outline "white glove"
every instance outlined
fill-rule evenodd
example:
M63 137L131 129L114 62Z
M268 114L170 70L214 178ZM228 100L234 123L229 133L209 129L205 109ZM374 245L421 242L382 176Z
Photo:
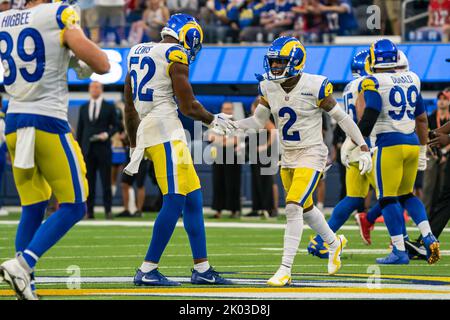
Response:
M71 55L71 57L69 63L69 68L73 68L77 74L78 78L81 80L85 79L90 78L93 73L93 70L83 61L78 59L75 55Z
M347 137L343 144L341 148L341 163L347 168L349 168L349 164L352 162L351 155L353 151L357 146L351 139L352 138Z
M222 113L214 115L214 120L207 126L218 134L223 135L228 135L238 128L234 121L231 120L232 116L233 115L223 114L225 113Z
M421 171L425 171L427 167L427 161L428 159L426 154L427 152L427 148L425 145L421 145L420 148L419 155L418 170Z
M360 174L363 175L371 171L372 169L372 157L370 151L360 151L359 164L359 166Z

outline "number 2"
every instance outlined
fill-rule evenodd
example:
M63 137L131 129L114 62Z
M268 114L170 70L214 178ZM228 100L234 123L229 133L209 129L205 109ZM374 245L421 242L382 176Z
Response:
M45 46L41 35L35 28L26 28L20 32L17 42L17 55L25 62L29 62L36 61L36 66L33 72L30 73L26 67L19 68L19 71L24 80L31 83L39 81L43 76L45 69ZM9 67L9 75L4 77L4 85L10 85L14 83L17 77L17 67L12 54L14 47L13 39L9 33L5 32L0 32L0 41L6 41L6 48L4 52L0 52L1 59L7 62ZM32 53L28 53L25 49L25 41L30 37L34 43L34 50Z
M156 71L156 67L155 63L153 59L149 57L144 57L141 62L139 57L130 57L130 70L133 65L139 65L141 71L147 66L148 67L147 72L138 86L138 77L136 69L130 71L130 76L132 80L132 96L134 101L138 97L140 101L153 101L153 89L147 88L144 93L144 88L154 75Z
M286 115L290 116L288 120L283 127L282 132L283 136L283 140L288 141L299 141L301 140L299 131L293 131L290 135L288 132L289 130L296 121L297 119L297 115L294 110L288 107L284 107L279 110L279 117L283 117Z

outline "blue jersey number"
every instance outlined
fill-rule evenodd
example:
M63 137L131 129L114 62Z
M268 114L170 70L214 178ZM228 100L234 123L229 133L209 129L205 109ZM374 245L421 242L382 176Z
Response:
M394 110L390 110L388 113L391 118L398 121L403 119L405 112L410 120L414 120L415 118L414 112L417 105L418 95L419 97L419 92L416 86L413 85L408 88L406 94L402 87L398 86L394 86L391 90L389 96L390 104L394 107L399 109ZM409 110L407 110L407 106L411 106ZM413 101L413 99L413 93L415 97Z
M349 103L349 101L353 98L353 94L350 92L345 95L344 96L344 105L346 113L350 115L354 122L357 122L356 113L356 108L354 104Z
M289 130L296 121L297 119L297 115L294 110L288 107L284 107L279 110L279 117L283 117L286 115L290 116L288 120L283 127L282 132L283 136L283 140L288 141L299 141L301 140L299 131L293 131L290 135L288 132Z
M35 69L23 67L19 69L19 71L25 81L33 83L39 81L43 76L45 69L45 48L43 39L39 32L33 28L26 28L19 33L17 44L17 55L25 62L29 62L36 61ZM4 85L10 85L15 82L17 75L17 67L13 57L12 58L12 53L14 46L13 40L10 34L6 32L0 32L0 42L4 41L6 44L5 51L0 53L2 61L7 61L9 68L9 75L4 77ZM31 52L27 52L25 45L25 41L29 38L34 42L34 50ZM32 69L32 72L28 71Z
M144 93L144 88L154 75L156 71L156 67L155 63L153 59L147 56L142 59L141 61L139 57L130 57L130 76L133 82L132 89L133 87L132 95L134 101L138 97L140 101L153 101L153 89L147 88ZM144 70L147 66L147 72L140 83L138 85L138 76L136 70L131 70L133 65L139 65L140 70Z

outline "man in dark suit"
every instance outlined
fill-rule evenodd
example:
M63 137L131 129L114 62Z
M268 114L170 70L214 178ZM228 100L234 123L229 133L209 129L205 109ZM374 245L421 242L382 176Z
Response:
M96 184L97 170L100 174L103 192L103 202L107 219L112 219L111 207L112 205L112 199L111 182L112 154L110 138L114 135L118 128L115 109L114 105L107 103L103 98L103 85L95 81L89 84L90 101L80 108L77 135L77 139L81 147L85 160L87 168L87 178L89 185L89 195L87 201L87 218L94 219L95 190Z

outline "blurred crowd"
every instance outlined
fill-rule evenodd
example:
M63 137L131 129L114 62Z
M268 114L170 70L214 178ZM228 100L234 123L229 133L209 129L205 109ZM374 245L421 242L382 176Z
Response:
M292 35L307 43L333 43L335 36L356 35L401 35L402 0L228 0L78 0L81 9L82 25L93 40L103 46L131 46L139 42L159 40L159 33L171 14L183 12L195 16L204 28L205 43L254 43L269 42L281 35ZM448 41L450 0L430 0L428 5L429 17L427 26L421 29L428 32L432 30L439 35L440 40ZM368 16L367 8L372 5L377 5L380 9L381 24L376 30L368 28Z

